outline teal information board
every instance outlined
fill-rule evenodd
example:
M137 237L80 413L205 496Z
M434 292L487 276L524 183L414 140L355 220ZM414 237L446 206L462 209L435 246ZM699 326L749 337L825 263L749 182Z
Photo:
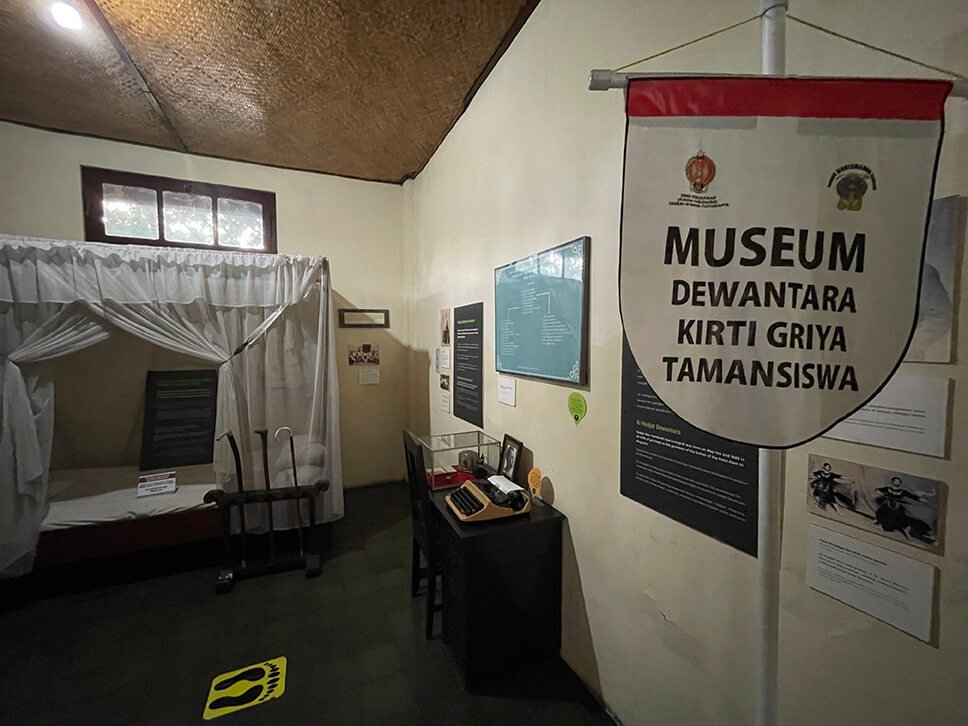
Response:
M496 368L499 372L559 380L584 385L587 381L587 303L590 238L583 237L495 269L495 348Z

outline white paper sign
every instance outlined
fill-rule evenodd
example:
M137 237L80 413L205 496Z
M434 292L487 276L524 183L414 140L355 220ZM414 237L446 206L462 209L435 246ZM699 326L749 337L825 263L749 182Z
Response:
M657 396L676 414L700 429L733 441L786 449L814 438L866 403L895 371L916 323L922 252L949 83L822 78L667 77L631 80L627 92L628 113L619 288L623 325L634 359Z
M439 356L440 369L451 369L451 352L450 348L439 348L440 355Z
M498 401L503 404L514 407L516 404L516 379L508 376L498 376Z
M808 547L806 563L806 582L810 587L833 597L927 642L931 640L935 577L934 568L922 562L812 524L808 533Z
M380 369L377 367L363 367L359 369L359 385L374 385L380 383Z
M450 392L441 390L439 394L439 406L441 410L446 412L450 412Z
M827 437L940 457L945 456L950 388L950 379L896 375L871 402L827 433Z
M137 494L138 497L149 496L166 493L170 493L176 491L176 471L172 471L161 473L139 475L138 481Z

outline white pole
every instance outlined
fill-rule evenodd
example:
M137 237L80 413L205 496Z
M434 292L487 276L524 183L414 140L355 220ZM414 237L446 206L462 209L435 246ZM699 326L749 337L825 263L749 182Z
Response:
M776 726L778 715L777 677L778 665L779 617L779 585L782 532L783 469L781 451L760 448L758 460L758 541L757 568L758 590L757 612L758 634L756 726Z
M757 609L758 637L756 726L776 726L778 722L778 666L780 577L782 534L783 472L781 451L760 448L758 458L758 605ZM762 15L762 74L767 75L784 75L786 70L785 28L788 0L759 0Z
M788 8L789 0L760 0L762 19L762 74L767 75L784 75L786 71L786 48L785 39L786 15Z

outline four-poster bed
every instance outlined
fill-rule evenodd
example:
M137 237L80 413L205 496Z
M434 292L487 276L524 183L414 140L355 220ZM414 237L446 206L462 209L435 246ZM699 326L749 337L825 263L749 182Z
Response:
M46 380L32 371L31 364L67 355L101 343L120 330L162 347L199 359L219 369L215 433L292 426L300 480L325 479L332 485L317 503L323 522L343 515L338 420L338 396L333 336L330 271L325 258L100 244L0 236L0 364L3 430L0 453L0 574L10 576L30 571L41 530L57 547L42 546L42 560L55 550L82 557L84 546L66 547L72 531L90 539L91 527L123 532L116 546L143 544L137 532L160 534L163 541L214 535L218 527L217 513L201 501L205 490L224 486L235 475L231 456L224 442L215 442L212 466L179 468L179 492L137 499L137 470L50 472L56 380ZM261 471L257 440L251 435L238 437L246 470ZM288 487L292 479L288 454L270 462L271 486ZM295 527L299 516L292 503L280 502L273 511L276 528ZM252 511L250 527L264 528L264 512ZM111 548L111 536L97 536L98 548ZM91 412L89 426L97 427L97 412Z

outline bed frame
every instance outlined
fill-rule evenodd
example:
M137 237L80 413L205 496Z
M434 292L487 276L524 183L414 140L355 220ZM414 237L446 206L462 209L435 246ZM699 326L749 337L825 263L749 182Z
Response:
M202 509L53 530L41 533L34 567L52 566L112 555L123 554L218 538L220 531L219 510L215 507Z

